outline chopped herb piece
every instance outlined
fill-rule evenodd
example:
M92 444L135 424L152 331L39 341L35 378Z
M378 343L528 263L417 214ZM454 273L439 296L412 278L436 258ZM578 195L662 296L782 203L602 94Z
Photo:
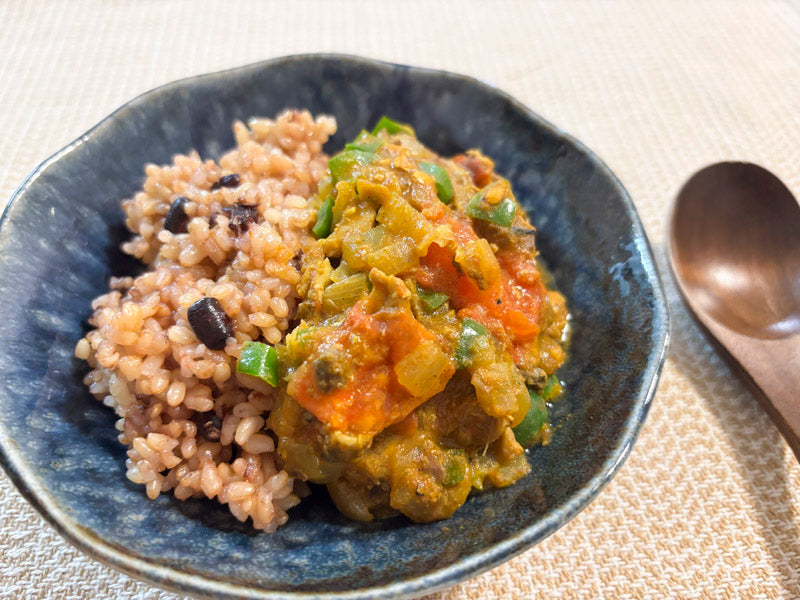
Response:
M512 430L516 439L523 447L527 447L534 442L541 431L548 421L548 416L546 404L544 398L529 389L529 394L531 401L531 406L523 420L515 427Z
M380 131L385 129L388 134L404 133L414 135L414 132L413 128L406 124L397 122L383 115L371 132L371 135L377 135Z
M266 344L258 342L246 342L243 347L237 362L236 368L237 372L255 377L267 383L273 387L276 387L278 383L278 357L275 348Z
M438 165L428 162L419 162L419 168L434 178L438 197L444 204L449 204L452 200L454 192L450 178L446 170Z
M477 338L488 335L486 328L483 325L472 319L466 318L462 320L462 327L455 355L456 367L463 368L469 365L472 361L472 346Z
M420 300L423 306L428 312L432 312L449 300L449 296L442 292L431 291L418 287L417 290Z
M312 231L317 238L324 238L330 235L332 229L333 213L333 208L334 202L333 198L329 196L319 208L316 222L312 229Z

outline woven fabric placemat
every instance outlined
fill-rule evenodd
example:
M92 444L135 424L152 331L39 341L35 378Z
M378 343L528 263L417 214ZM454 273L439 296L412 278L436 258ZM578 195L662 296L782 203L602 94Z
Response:
M665 252L666 219L672 199L686 177L707 163L729 159L752 161L771 169L800 197L800 6L795 2L592 2L430 2L195 2L191 1L23 2L0 2L0 192L3 204L31 169L131 97L170 80L286 54L316 51L337 51L469 74L498 85L596 151L630 191L652 244L667 291L673 319L673 342L648 419L632 454L613 481L585 511L539 545L495 569L428 598L434 599L567 598L800 598L800 469L777 431L690 319L668 270ZM33 510L0 471L0 598L29 599L171 599L178 598L94 562L68 545Z

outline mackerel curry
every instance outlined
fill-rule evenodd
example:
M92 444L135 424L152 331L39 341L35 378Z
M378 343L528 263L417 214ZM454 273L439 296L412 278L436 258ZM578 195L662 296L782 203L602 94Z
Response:
M495 174L493 161L474 150L448 160L423 147L410 127L383 118L372 132L363 132L329 161L330 181L321 187L316 202L320 209L313 230L318 239L304 250L297 325L278 348L283 380L269 424L278 437L278 452L287 470L312 482L325 484L338 508L351 519L366 521L402 513L418 523L446 518L465 502L471 490L508 486L530 470L523 448L549 441L547 403L562 391L554 373L564 360L563 339L568 314L562 295L546 288L537 259L533 229L516 200L509 182Z

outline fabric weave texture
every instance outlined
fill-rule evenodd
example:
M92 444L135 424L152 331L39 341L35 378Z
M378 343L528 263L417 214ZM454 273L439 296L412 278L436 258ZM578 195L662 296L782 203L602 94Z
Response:
M339 2L140 2L42 1L0 3L0 145L6 156L0 175L0 203L5 203L28 171L133 96L171 80L293 53L333 51L464 73L495 84L589 146L611 167L631 194L649 236L667 292L673 323L672 345L647 422L630 457L614 480L587 509L541 544L493 570L432 596L428 600L531 598L800 598L800 468L772 423L692 321L669 271L665 248L669 207L682 182L698 169L719 160L749 160L770 169L800 198L800 3L787 1L545 1ZM0 471L0 598L77 600L95 598L172 600L178 598L99 564L70 547L24 500Z

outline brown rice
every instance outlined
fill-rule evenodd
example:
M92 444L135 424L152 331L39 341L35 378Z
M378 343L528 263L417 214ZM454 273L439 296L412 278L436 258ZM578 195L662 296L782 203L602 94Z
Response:
M316 214L307 204L328 167L321 147L336 128L333 117L313 118L308 112L286 111L273 120L259 119L233 125L237 146L218 161L202 160L196 152L177 156L169 166L147 165L143 190L122 203L127 226L135 235L122 249L150 266L141 276L112 278L109 292L93 301L92 330L77 344L75 353L93 368L84 380L92 394L116 411L120 441L127 446L127 478L144 486L150 499L171 489L176 498L205 497L223 502L241 522L250 517L254 527L270 532L287 520L286 511L308 490L275 465L274 439L264 424L273 403L273 389L260 381L236 374L236 360L245 342L262 338L273 345L283 339L295 310L295 287L301 275L295 258L311 240L308 229ZM216 299L233 322L234 335L219 352L200 343L187 319L187 307L204 296ZM259 220L239 235L222 209L238 203L258 206ZM177 197L186 197L187 232L175 234L164 229L164 218ZM239 174L239 184L234 187L214 187L224 174Z

